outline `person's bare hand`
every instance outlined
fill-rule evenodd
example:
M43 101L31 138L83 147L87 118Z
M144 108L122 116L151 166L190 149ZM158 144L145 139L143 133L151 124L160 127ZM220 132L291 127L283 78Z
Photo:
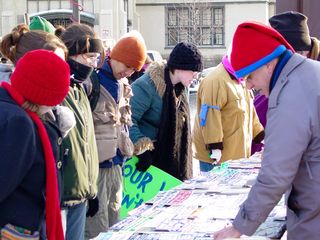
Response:
M228 238L238 238L242 235L241 234L236 228L234 228L233 225L229 226L228 226L214 233L214 240L220 240Z

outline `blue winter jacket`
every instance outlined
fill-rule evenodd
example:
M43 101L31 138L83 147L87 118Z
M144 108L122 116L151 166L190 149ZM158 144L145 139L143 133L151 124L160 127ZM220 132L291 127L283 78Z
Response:
M129 131L131 140L135 145L142 137L147 137L154 141L156 140L158 134L160 123L162 107L162 98L157 91L156 87L154 83L151 78L149 73L146 73L138 79L132 84L133 97L132 97L130 102L132 111L132 119L133 125Z

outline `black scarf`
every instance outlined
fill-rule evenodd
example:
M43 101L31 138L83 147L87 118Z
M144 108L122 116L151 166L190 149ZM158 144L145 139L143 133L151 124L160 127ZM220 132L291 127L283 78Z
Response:
M175 177L181 180L184 180L192 177L192 167L190 123L189 105L184 92L185 88L180 82L174 86L171 81L168 67L165 68L164 80L166 85L166 89L163 98L162 97L163 102L161 118L157 140L153 157L153 161L154 165Z
M74 60L69 58L67 62L68 62L69 66L70 66L71 74L73 74L73 81L79 83L81 83L90 77L91 73L93 72L93 68L80 63Z

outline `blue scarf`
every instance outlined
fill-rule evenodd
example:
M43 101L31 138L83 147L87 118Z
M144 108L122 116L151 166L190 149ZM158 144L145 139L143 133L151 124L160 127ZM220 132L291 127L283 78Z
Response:
M116 103L119 103L119 96L120 86L117 80L117 79L114 78L113 73L108 60L106 60L103 65L102 68L100 68L98 73L99 79L100 84L109 92L114 99Z
M279 61L276 66L271 79L270 84L270 94L274 87L283 68L286 64L293 54L291 50L287 50L279 57Z

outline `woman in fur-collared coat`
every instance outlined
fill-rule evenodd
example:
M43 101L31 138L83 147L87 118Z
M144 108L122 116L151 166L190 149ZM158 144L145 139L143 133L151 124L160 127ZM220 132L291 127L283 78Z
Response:
M161 169L175 177L181 180L192 178L192 162L189 105L185 88L189 86L193 80L196 74L202 70L202 57L195 45L182 42L177 44L171 52L167 63L163 62L153 62L149 67L144 75L138 79L132 84L133 96L131 100L132 117L133 125L130 129L130 137L135 146L135 155L140 159L136 165L138 171L146 171L151 164Z

